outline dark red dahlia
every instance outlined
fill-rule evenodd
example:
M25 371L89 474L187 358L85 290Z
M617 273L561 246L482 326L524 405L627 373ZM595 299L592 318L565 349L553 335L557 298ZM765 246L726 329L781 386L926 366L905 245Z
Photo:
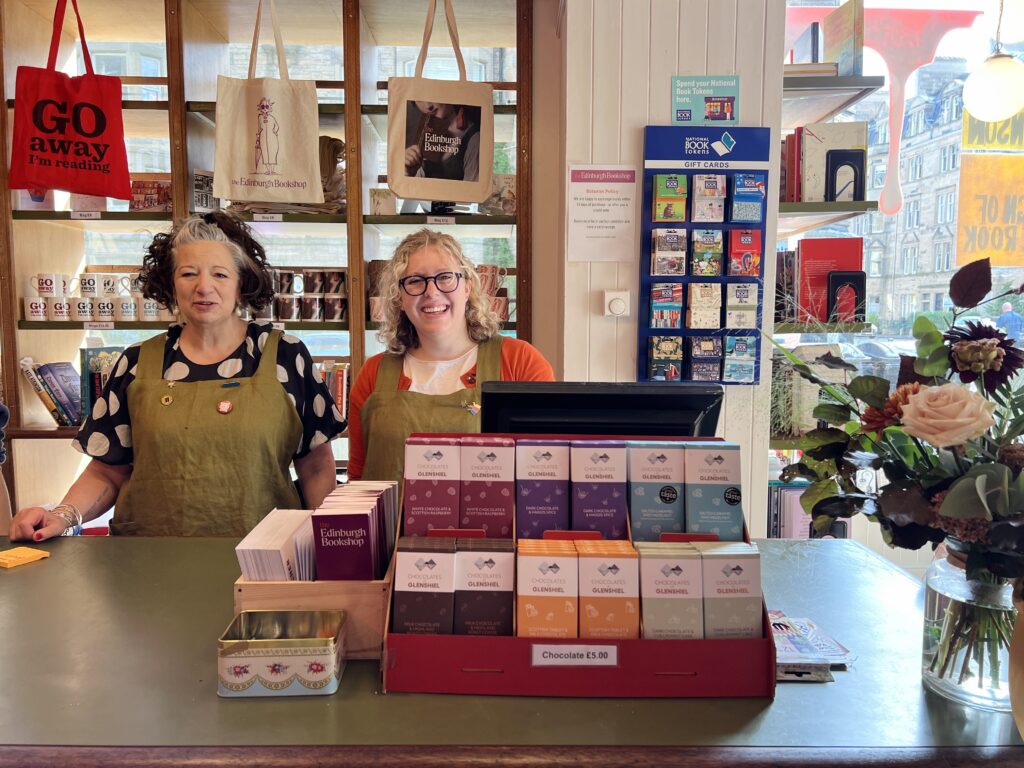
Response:
M982 376L985 390L992 393L1016 375L1024 366L1024 353L1014 345L1013 340L1007 339L1006 334L994 327L968 320L964 325L956 325L947 330L944 335L949 351L951 368L959 377L962 383L971 383ZM989 368L980 373L974 370L966 369L959 365L953 347L964 342L978 342L994 339L1001 354L998 366Z

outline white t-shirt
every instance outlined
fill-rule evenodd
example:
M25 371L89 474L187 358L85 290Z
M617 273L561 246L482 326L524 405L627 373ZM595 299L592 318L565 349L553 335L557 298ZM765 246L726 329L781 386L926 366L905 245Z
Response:
M452 360L440 361L422 361L408 354L404 355L403 370L404 375L412 380L410 391L431 395L445 395L454 393L465 388L461 377L476 365L478 347L475 345L461 356Z

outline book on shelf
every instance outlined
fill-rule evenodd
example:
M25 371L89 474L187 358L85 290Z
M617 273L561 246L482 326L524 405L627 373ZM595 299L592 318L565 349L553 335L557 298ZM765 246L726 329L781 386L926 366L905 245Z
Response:
M839 238L803 238L798 242L797 259L798 287L797 291L798 321L804 323L828 323L828 276L830 272L847 271L858 271L862 269L863 238L857 237Z
M865 200L865 183L867 140L867 123L862 121L817 123L803 126L800 141L800 191L797 200L812 202L860 201Z
M114 366L122 351L121 347L86 347L80 350L80 386L83 418L89 416Z
M813 63L789 63L785 64L783 69L784 77L803 76L824 76L833 77L838 76L838 67L836 63L828 62L817 62Z
M172 211L171 192L171 181L146 175L144 177L133 179L131 183L131 198L129 202L129 212L168 212Z
M248 580L259 581L312 581L314 561L313 529L310 510L292 510L275 508L262 519L242 540L235 548L242 576Z
M795 323L797 320L798 292L796 251L777 251L776 256L775 318L775 323Z
M864 11L864 0L848 0L824 17L822 23L823 55L825 60L836 62L839 76L861 76L863 67L864 28L865 24Z
M82 420L82 403L80 383L80 375L70 362L61 361L37 365L36 370L44 385L49 389L62 413L68 420L66 425L79 425Z
M22 374L46 409L50 413L57 425L64 426L69 425L65 420L53 397L45 386L36 369L35 363L31 357L22 357L19 363Z
M329 359L317 363L326 387L332 396L342 419L347 419L347 409L350 365L346 363L339 363Z
M815 20L796 39L791 50L790 63L799 64L818 64L822 61L823 47L821 36L821 24Z

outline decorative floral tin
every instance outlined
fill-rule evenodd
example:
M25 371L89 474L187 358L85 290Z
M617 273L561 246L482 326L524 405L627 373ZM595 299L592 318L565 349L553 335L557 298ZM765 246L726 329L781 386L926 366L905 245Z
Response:
M300 695L325 695L337 692L345 665L345 611L241 611L218 640L218 695L226 697Z

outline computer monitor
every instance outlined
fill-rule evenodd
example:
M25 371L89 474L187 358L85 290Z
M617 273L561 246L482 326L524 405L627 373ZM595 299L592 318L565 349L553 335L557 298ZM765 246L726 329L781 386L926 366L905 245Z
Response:
M716 384L686 384L659 382L621 383L578 382L483 382L482 387L482 431L487 432L510 433L714 437L723 398L723 387Z

